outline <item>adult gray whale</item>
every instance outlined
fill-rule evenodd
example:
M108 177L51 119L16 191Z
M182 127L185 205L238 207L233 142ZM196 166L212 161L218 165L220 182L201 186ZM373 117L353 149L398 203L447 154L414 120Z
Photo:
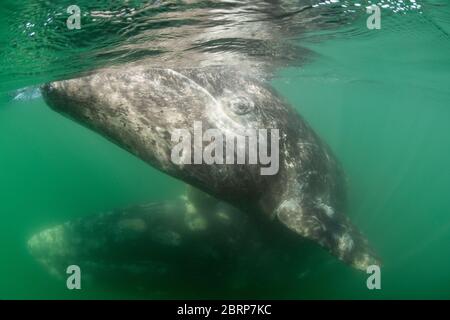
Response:
M143 63L99 70L83 77L50 83L42 87L43 97L53 109L98 132L165 173L182 180L217 198L228 202L247 213L264 220L272 219L283 224L292 231L319 244L340 259L356 268L364 270L378 261L366 240L352 224L346 215L346 194L345 180L341 167L329 149L302 118L265 83L248 72L231 67L180 68L176 69L154 68ZM279 172L275 175L260 175L261 165L177 164L171 161L171 151L175 143L171 141L171 134L177 129L183 128L191 131L195 121L201 122L204 130L214 128L225 134L230 133L238 135L248 129L276 128L280 130L279 151Z

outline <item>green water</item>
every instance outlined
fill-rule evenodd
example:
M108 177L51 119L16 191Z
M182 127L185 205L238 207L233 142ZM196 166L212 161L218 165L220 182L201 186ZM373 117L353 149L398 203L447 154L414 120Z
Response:
M325 263L292 280L296 285L285 292L276 292L268 298L361 298L368 299L391 298L450 298L450 86L450 7L447 1L425 1L422 14L417 11L382 16L382 30L366 30L364 17L357 19L333 34L316 32L301 39L303 45L315 53L308 63L299 67L287 66L277 71L273 85L308 121L312 126L331 146L341 161L349 178L350 218L361 228L383 260L381 281L383 289L370 291L366 286L366 274L353 270L321 252ZM52 69L39 63L53 59L43 54L28 61L22 51L15 56L11 39L22 39L13 32L18 24L2 23L1 40L3 61L0 70L1 95L0 106L0 298L118 298L143 297L127 293L96 288L89 291L68 291L64 281L52 277L31 257L26 248L26 241L34 233L46 227L94 212L99 212L138 203L173 199L181 194L184 184L157 171L108 141L50 110L41 99L13 100L11 92L22 87L37 84L74 71L74 66L56 62ZM247 297L259 296L257 292L246 292ZM58 53L64 62L63 50Z

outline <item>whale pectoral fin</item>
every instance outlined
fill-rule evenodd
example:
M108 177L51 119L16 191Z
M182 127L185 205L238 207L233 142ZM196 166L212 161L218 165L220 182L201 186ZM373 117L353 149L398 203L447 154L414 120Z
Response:
M316 208L303 207L292 199L283 202L277 209L276 214L279 220L290 229L303 237L314 241L319 244L341 260L355 268L361 270L366 271L367 267L371 265L380 265L380 262L369 245L367 240L356 228L344 214L334 214L331 216Z

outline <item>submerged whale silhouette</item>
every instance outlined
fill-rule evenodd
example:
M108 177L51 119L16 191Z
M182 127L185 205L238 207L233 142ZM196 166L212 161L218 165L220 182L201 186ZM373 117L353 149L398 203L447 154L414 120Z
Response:
M326 256L317 255L314 247L292 233L286 233L282 226L275 228L270 224L263 225L252 222L251 216L192 188L188 188L187 194L171 201L151 203L89 215L45 229L32 235L28 241L28 248L33 257L52 275L65 280L67 267L75 264L81 268L82 288L90 291L96 288L162 297L181 297L196 296L223 298L228 297L291 297L292 292L298 292L299 282L307 275L312 275L311 266L323 262Z

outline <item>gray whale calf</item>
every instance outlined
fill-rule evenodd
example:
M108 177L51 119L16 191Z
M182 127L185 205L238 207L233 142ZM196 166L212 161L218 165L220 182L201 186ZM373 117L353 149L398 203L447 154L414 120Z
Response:
M181 68L176 69L156 68L143 63L102 69L78 78L50 83L42 87L43 97L53 109L96 131L165 173L182 180L219 199L230 203L253 217L257 217L262 221L272 220L276 224L281 223L290 230L319 244L341 260L361 270L378 262L367 241L346 216L346 191L345 180L341 167L331 151L297 112L290 107L272 88L249 72L232 67ZM171 140L171 134L175 129L184 128L191 130L194 121L201 122L204 129L216 129L224 133L240 134L248 129L278 128L280 133L279 148L279 170L277 174L269 176L260 175L261 165L175 164L170 157L174 144Z

